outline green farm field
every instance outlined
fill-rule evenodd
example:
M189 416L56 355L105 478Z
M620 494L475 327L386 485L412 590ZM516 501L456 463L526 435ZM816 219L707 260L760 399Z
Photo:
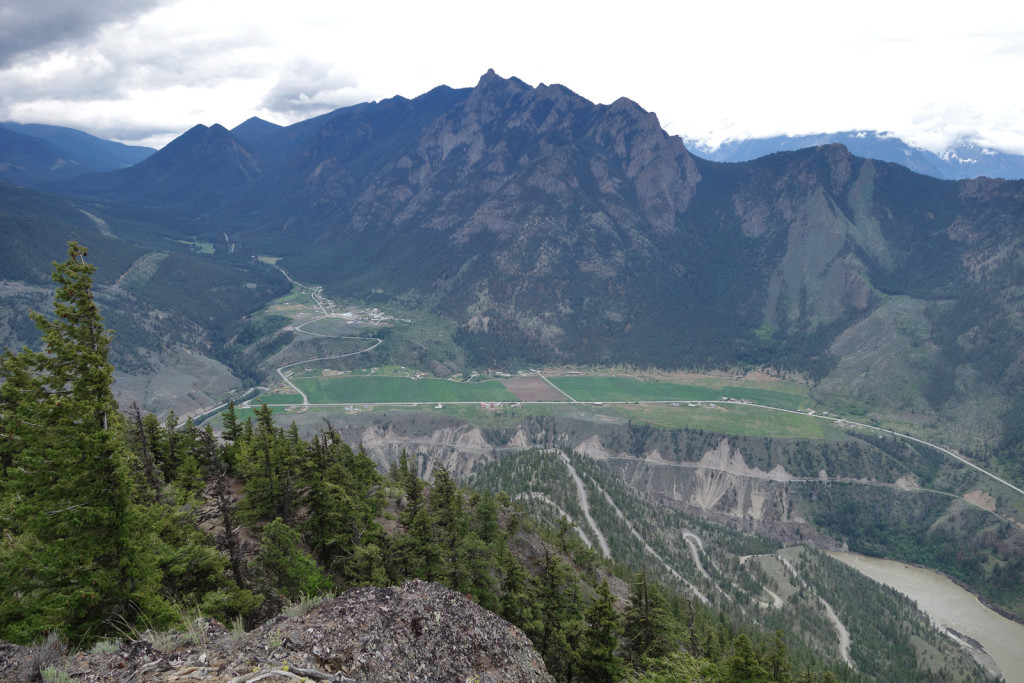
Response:
M554 385L574 399L581 402L640 401L696 401L719 400L724 396L749 400L756 403L794 410L799 409L809 402L806 389L799 385L781 382L756 382L729 381L718 378L700 379L685 383L660 380L646 380L629 377L585 376L557 377L547 377Z
M419 403L468 401L473 402L494 402L517 401L516 397L497 380L484 382L462 383L439 379L425 379L415 380L405 377L344 376L340 377L315 377L294 379L295 384L308 396L310 403Z
M271 394L264 394L260 396L252 403L257 404L261 402L271 406L286 405L294 405L302 403L302 398L298 394L290 393L273 393Z
M714 377L706 384L698 380L692 383L673 382L626 377L582 376L564 377L554 376L547 379L578 402L681 401L720 401L724 396L792 410L802 409L811 403L804 388L799 385L780 382L745 383L741 381L730 383ZM393 377L377 375L349 375L337 377L304 376L300 373L292 379L309 397L310 403L400 403L477 401L486 402L506 402L519 400L497 380L467 383L433 378L413 379L402 376Z

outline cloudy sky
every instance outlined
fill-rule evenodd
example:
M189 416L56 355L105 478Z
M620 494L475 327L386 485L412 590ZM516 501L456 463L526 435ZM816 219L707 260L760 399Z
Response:
M514 3L311 0L4 0L0 8L0 120L68 125L102 137L159 147L197 123L235 126L253 115L284 125L342 106L399 95L413 98L437 85L472 87L489 68L534 85L560 83L594 102L609 103L624 95L657 114L668 132L714 145L729 138L863 129L888 131L936 152L960 136L971 136L994 148L1024 153L1024 100L1019 85L1024 69L1024 17L1003 1L921 3L895 0L850 3L737 1L708 2L520 0Z

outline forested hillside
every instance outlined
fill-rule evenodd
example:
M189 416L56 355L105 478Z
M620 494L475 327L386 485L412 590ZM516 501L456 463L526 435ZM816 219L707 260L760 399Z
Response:
M784 633L791 652L806 653L847 662L861 674L879 680L906 680L929 676L923 669L950 680L983 675L943 636L936 633L910 600L878 585L813 548L829 541L808 534L800 540L809 547L786 545L765 537L763 527L757 536L734 527L759 528L749 517L735 525L708 522L708 516L724 521L725 515L705 515L633 477L617 477L616 465L572 452L565 454L550 449L522 452L478 468L468 479L477 487L508 492L532 514L570 535L578 534L591 544L594 554L605 554L635 566L647 565L650 576L681 588L739 621L755 621L763 630ZM724 504L728 498L754 498L757 494L723 486L726 477L719 473L715 482L705 482L709 489L716 485ZM679 485L646 460L637 462L636 470L656 470L648 476L667 480L664 489ZM845 648L827 611L832 608L851 639ZM584 492L578 495L574 478L579 476ZM941 663L926 663L933 655Z
M155 150L146 147L132 146L101 139L72 128L37 124L24 124L9 121L0 123L0 180L39 186L62 179L129 166L142 160Z
M814 680L852 673L811 659L790 660L784 641L653 584L645 575L602 562L582 544L559 532L545 532L511 506L507 496L461 490L444 469L436 469L429 487L402 457L384 476L365 455L343 443L328 423L310 443L275 426L267 406L243 423L229 409L222 443L210 429L159 421L136 410L121 416L111 394L112 368L107 360L110 339L92 297L92 266L85 262L86 251L73 242L56 272L55 319L34 315L45 345L42 351L5 352L0 371L0 426L4 435L0 464L0 638L28 644L54 632L77 647L177 622L174 605L192 605L206 615L249 629L291 603L362 585L393 585L414 578L440 582L463 593L522 628L530 636L556 680L649 680L698 674L717 680Z
M0 218L4 247L0 260L0 345L17 349L26 344L36 349L41 335L25 313L29 310L47 311L52 294L51 263L61 260L68 240L90 246L91 262L98 267L93 293L103 308L108 327L116 331L111 344L111 358L116 361L116 393L124 408L135 399L146 409L166 414L171 408L183 412L212 405L241 383L257 380L260 357L252 358L241 351L253 331L244 317L264 306L269 300L288 291L289 284L278 271L244 256L214 255L211 244L206 254L193 241L169 239L151 222L154 217L80 206L53 196L0 182Z

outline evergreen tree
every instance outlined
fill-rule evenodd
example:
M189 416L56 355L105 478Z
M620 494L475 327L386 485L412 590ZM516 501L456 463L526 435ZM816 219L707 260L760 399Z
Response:
M597 683L606 682L613 683L621 678L623 667L622 659L617 655L623 628L620 618L615 609L615 601L606 581L602 581L598 586L596 598L585 611L586 626L581 662L581 671L584 679Z
M174 484L181 492L183 496L187 497L195 495L202 491L205 486L205 480L198 461L193 453L187 453L178 469Z
M388 584L388 578L385 570L384 561L381 549L376 544L371 543L355 547L352 557L346 564L346 576L351 583L356 586L378 585L383 586Z
M505 546L499 560L499 566L501 577L501 593L499 601L499 614L529 634L537 633L542 628L535 612L536 605L534 587L530 574L522 564Z
M155 415L148 412L141 420L140 435L139 439L143 442L148 450L156 468L160 475L159 480L160 484L169 480L174 472L164 469L167 456L166 452L168 440L165 430Z
M365 533L379 533L375 519L380 512L386 500L383 489L384 480L377 470L376 465L366 453L362 446L355 452L338 437L337 441L340 452L340 461L345 473L345 485L347 490L357 504L358 522L357 540L362 541Z
M117 621L132 622L141 616L159 625L168 615L167 606L159 596L160 573L146 551L155 535L133 502L124 425L111 391L112 367L108 361L109 336L92 296L92 265L85 263L86 249L71 242L67 260L55 266L54 320L32 312L31 317L43 335L44 351L5 352L0 369L0 412L8 462L0 496L0 526L7 530L0 544L0 638L24 643L51 631L60 631L72 641L87 641L107 633Z
M498 605L496 582L496 564L492 547L482 541L476 533L471 530L460 546L465 563L465 570L462 577L464 581L462 588L452 587L458 590L464 589L478 604L491 611L497 611Z
M461 492L450 475L444 467L438 467L435 471L429 501L436 532L436 539L442 554L443 572L448 585L453 589L462 592L468 590L466 583L466 552L464 544L468 530L468 524L465 514Z
M139 495L143 499L153 502L163 489L163 477L157 465L156 457L151 446L140 407L133 400L128 413L129 427L127 433L129 444L138 459L141 478Z
M404 449L403 450L399 462L398 472L402 479L404 498L403 510L399 520L406 529L411 529L414 520L423 504L423 492L425 484L412 469Z
M497 503L491 492L486 490L481 494L475 494L472 503L474 514L474 529L482 541L487 544L495 543L500 538L500 526L497 513Z
M305 492L303 503L307 513L305 528L307 540L322 564L341 576L348 577L359 584L382 583L383 565L377 566L378 557L383 564L384 550L389 544L378 519L386 499L380 486L383 482L372 461L361 448L356 454L340 437L328 422L306 450L305 467L300 482ZM358 566L347 566L358 558Z
M223 429L223 434L225 439L233 443L237 442L241 438L242 431L237 419L235 403L233 399L230 399L222 419Z
M627 641L627 650L633 662L639 662L646 658L659 658L665 656L674 649L672 625L669 615L665 608L665 600L657 586L648 581L645 571L641 570L631 592L630 599L631 605L625 616L625 633Z
M752 683L770 680L768 673L762 665L746 634L739 634L733 642L734 654L729 660L725 680L737 683Z
M179 421L174 411L170 410L165 420L164 427L166 438L166 446L163 455L163 460L161 464L164 473L167 480L173 480L177 475L177 470L182 461L182 456L181 449L182 441L181 436L178 432Z
M633 672L628 678L629 683L676 683L684 681L713 681L718 682L723 680L723 676L717 663L707 659L695 657L688 653L677 651L656 660L648 660L647 665L643 672Z
M304 455L304 444L294 441L281 433L274 423L272 410L265 402L254 411L258 423L249 438L243 437L238 454L239 468L246 479L247 495L243 503L247 518L253 522L278 516L288 523L292 521L295 509L294 483L293 478L300 468Z
M224 543L228 552L230 565L236 587L241 590L246 588L245 581L242 570L241 555L241 545L236 532L235 521L236 506L228 477L228 467L226 454L224 449L218 451L217 456L211 464L211 470L214 480L214 493L216 497L216 510L224 531Z
M425 484L413 470L404 449L399 460L397 475L402 479L403 489L403 506L398 520L407 532L396 540L394 560L391 573L395 579L400 580L413 577L433 581L441 571L442 550L435 535L431 511L424 499Z
M769 642L769 649L767 655L766 666L771 681L786 682L791 680L790 667L787 652L787 647L783 639L783 635L781 631L777 630Z
M305 534L311 548L320 563L327 567L333 567L336 561L352 545L352 525L355 516L351 499L345 492L340 484L335 483L322 476L314 476L311 480L305 499L308 513L304 526Z
M262 601L262 597L254 595L242 586L231 582L227 572L230 559L217 550L210 535L201 528L204 516L196 505L154 505L148 510L159 535L159 543L150 550L156 559L163 574L163 593L178 603L201 605L212 602L217 603L214 611L204 613L222 620L230 619L255 609Z
M321 595L331 590L333 586L332 582L317 565L313 557L301 548L301 538L297 532L285 524L279 517L264 527L258 555L252 562L252 568L263 581L266 592L272 596L279 595L291 600L304 596Z
M531 636L545 662L549 672L556 680L570 681L577 671L580 663L580 638L583 628L578 579L556 555L546 553L541 568L541 573L537 579L537 598L541 612L540 631Z
M442 548L437 542L429 511L426 507L421 506L411 521L411 526L405 538L406 547L404 553L407 564L407 570L411 576L428 581L435 581L442 572Z

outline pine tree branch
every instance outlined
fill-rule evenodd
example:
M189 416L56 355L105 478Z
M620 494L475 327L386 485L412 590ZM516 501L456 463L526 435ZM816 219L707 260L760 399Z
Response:
M305 669L289 665L289 670L279 669L256 672L231 679L230 683L251 683L271 677L278 677L290 680L301 680L305 678L332 683L341 683L356 680L340 674L326 674L314 669Z
M64 512L73 510L87 506L83 503L81 504L76 504L59 510L47 511L45 514L49 516L55 515Z

